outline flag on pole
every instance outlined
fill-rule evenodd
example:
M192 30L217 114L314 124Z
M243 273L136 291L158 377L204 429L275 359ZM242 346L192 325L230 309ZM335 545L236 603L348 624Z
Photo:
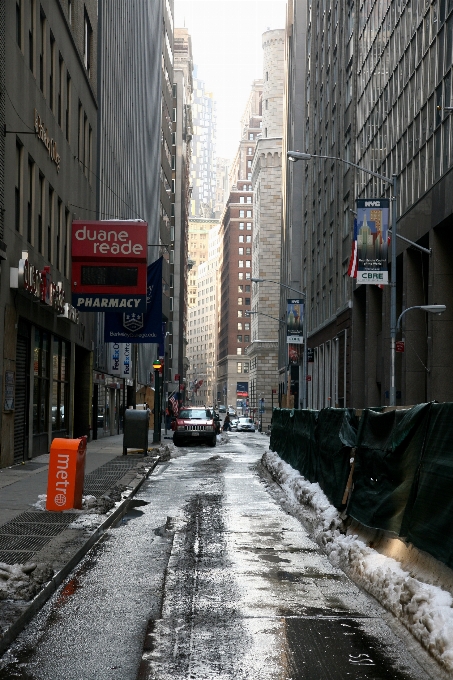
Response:
M357 238L357 220L354 220L354 235L352 243L352 248L351 257L349 263L348 272L348 276L352 278L357 278L358 266Z
M178 403L178 401L176 397L176 393L173 393L170 397L169 399L173 412L174 415L177 416L179 412Z

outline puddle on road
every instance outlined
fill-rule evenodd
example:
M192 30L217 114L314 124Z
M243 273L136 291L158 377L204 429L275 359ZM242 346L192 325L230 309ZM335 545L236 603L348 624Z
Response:
M287 665L286 677L296 680L361 680L411 680L414 676L410 673L399 668L389 655L389 650L385 648L363 629L363 624L353 619L308 619L301 618L285 619L284 628Z
M270 578L274 578L280 582L291 582L296 583L301 582L307 579L311 579L332 580L339 581L343 579L342 574L335 574L323 573L308 569L301 572L292 572L281 570L269 573Z

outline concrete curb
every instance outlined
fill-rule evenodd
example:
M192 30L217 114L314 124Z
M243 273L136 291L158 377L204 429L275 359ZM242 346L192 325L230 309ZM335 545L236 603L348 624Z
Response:
M93 546L103 535L107 529L119 519L126 514L131 500L154 470L159 462L159 457L153 461L150 461L150 466L146 473L131 491L130 495L121 502L118 506L100 525L87 540L77 551L65 566L53 576L53 577L35 597L12 625L5 631L0 639L0 657L4 654L18 635L56 591L66 578Z

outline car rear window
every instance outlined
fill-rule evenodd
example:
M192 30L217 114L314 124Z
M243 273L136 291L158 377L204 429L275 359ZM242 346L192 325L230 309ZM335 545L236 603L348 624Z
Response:
M212 417L206 410L202 409L192 409L188 410L181 410L179 414L179 419L208 419Z
M242 423L252 424L253 422L251 418L241 418L238 420Z

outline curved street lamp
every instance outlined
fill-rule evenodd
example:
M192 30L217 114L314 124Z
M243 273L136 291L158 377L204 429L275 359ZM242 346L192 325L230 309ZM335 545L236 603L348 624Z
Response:
M436 314L443 314L446 310L446 305L440 304L442 305L435 304L433 305L427 305L413 306L406 309L402 312L398 318L397 325L397 332L399 329L401 320L404 315L408 312L415 309L419 309L429 313Z
M309 160L318 158L337 161L355 168L367 174L375 177L392 186L393 191L392 202L392 231L395 237L391 239L391 281L389 284L391 288L390 305L390 321L391 355L390 396L389 402L390 406L396 406L395 371L395 348L397 319L396 314L396 247L397 227L397 208L398 186L397 175L393 173L391 179L385 176L363 167L350 161L340 158L331 156L312 154L296 151L288 151L287 156L289 161L296 162L300 160Z

